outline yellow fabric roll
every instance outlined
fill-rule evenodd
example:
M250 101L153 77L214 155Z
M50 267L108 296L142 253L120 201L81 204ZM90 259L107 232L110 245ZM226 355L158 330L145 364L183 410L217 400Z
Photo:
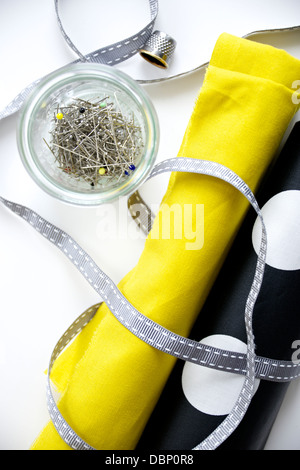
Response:
M255 191L261 179L273 158L285 131L297 108L292 99L292 82L300 77L300 62L283 51L224 33L219 37L182 143L178 156L198 158L216 161L232 169ZM59 407L66 420L81 437L92 446L100 450L134 449L174 365L174 358L149 346L130 333L113 316L106 305L102 304L94 318L56 361L51 377L60 393ZM143 252L136 266L119 284L119 288L134 306L145 315L176 333L187 336L207 296L248 207L248 203L239 192L224 182L211 177L184 173L173 173L162 203L170 205L204 204L204 246L187 250L187 243L193 242L188 237L167 239L157 238L160 221L160 213L156 218L153 229L147 238ZM49 422L32 445L32 449L43 450L69 449ZM197 215L194 209L194 224Z

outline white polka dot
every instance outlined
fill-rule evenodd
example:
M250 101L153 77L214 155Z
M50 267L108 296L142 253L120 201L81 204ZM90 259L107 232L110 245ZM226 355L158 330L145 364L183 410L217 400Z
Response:
M267 235L267 256L266 261L268 265L281 270L296 270L300 269L300 190L289 190L277 194L270 199L262 208L262 213L266 227ZM254 249L258 254L261 240L261 223L259 218L257 218L252 230L252 241Z
M183 369L182 376L182 386L184 395L191 405L198 410L204 413L212 415L226 415L231 411L242 389L245 377L242 375L213 369L188 362L186 362ZM225 335L212 335L201 340L200 343L238 353L246 353L247 349L246 344L236 338ZM255 392L260 382L259 379L255 379Z

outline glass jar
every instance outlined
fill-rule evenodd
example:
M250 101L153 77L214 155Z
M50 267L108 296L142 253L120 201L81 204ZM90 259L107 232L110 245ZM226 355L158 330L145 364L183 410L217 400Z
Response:
M155 110L147 94L139 84L121 71L105 65L86 63L78 63L69 65L50 74L40 81L22 108L19 121L17 135L18 147L23 164L34 181L47 193L67 203L89 206L110 202L121 196L130 195L144 182L154 165L159 143L159 125Z

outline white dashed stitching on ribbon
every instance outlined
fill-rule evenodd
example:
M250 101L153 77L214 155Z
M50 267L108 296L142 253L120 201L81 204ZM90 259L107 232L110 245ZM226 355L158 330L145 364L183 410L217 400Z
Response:
M46 238L58 247L72 262L105 301L116 318L130 331L149 345L183 360L195 362L208 367L244 374L245 380L239 398L232 411L216 430L194 449L213 449L219 446L230 434L242 419L249 404L253 393L254 380L256 376L270 380L285 381L296 377L294 370L300 371L298 365L255 356L254 347L254 338L252 330L252 312L262 283L266 252L266 233L259 207L249 187L231 170L217 163L208 161L177 157L157 164L152 171L148 179L166 171L179 171L200 173L220 178L236 187L250 202L261 219L263 227L262 241L253 282L245 307L245 325L247 333L247 355L213 348L175 334L143 315L131 305L108 276L97 266L86 252L66 233L53 225L28 208L0 198L2 202L14 212L23 218ZM78 436L69 426L61 415L52 396L50 384L48 390L48 405L57 430L70 446L76 449L93 449ZM52 355L49 368L49 373L57 355L94 315L98 307L93 308L77 319L59 341Z

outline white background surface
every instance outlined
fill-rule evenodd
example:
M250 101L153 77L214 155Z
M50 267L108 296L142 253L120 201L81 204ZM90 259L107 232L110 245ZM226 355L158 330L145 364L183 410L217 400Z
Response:
M62 333L83 310L100 300L98 296L62 254L16 216L0 205L0 322L0 450L26 450L48 420L45 396L45 377L43 372L47 367L52 349ZM178 44L172 65L167 72L157 69L136 56L118 67L135 78L157 78L183 72L208 61L217 38L223 31L243 37L252 31L294 26L300 23L300 4L298 0L212 0L208 2L196 0L161 0L159 14L155 28L167 32L177 40ZM136 263L143 248L144 240L141 234L137 237L132 236L132 221L117 202L110 207L114 214L121 213L126 230L111 231L109 239L104 228L108 207L88 208L72 207L55 200L40 190L27 174L21 163L16 144L17 114L0 122L0 192L2 196L30 207L74 237L104 271L117 283ZM59 33L52 0L0 0L0 53L1 63L0 86L0 110L11 101L27 84L76 59ZM149 22L148 0L84 0L65 0L60 2L63 22L68 33L82 53L87 53L136 33ZM161 136L158 160L176 156L203 80L204 72L200 70L182 78L147 86L147 90L156 108L160 122ZM291 384L265 449L300 449L300 415L299 380ZM282 48L300 59L300 31L293 31L268 35L257 35L251 38ZM165 189L168 177L158 177L147 184L141 191L149 203L159 203Z

